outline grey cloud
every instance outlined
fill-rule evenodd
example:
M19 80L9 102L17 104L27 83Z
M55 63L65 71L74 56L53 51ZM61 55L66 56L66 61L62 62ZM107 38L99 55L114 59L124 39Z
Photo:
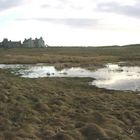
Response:
M63 9L68 7L72 9L80 10L84 8L83 7L77 6L75 6L73 1L71 0L56 0L60 3L56 3L58 4L54 6L54 5L45 4L41 5L41 8L47 8L45 9L50 8Z
M29 19L16 19L19 20L33 20L40 21L49 22L57 24L61 24L74 27L85 28L85 27L88 28L95 26L99 24L99 19L93 19L79 18L63 18L65 19L61 18L33 18Z
M45 4L41 5L41 8L51 8L52 6L48 4Z
M44 9L51 8L61 8L59 9L63 8L71 2L72 1L66 0L57 0L59 3L58 2L56 6L56 4L52 4L46 3L47 4L42 4L40 7Z
M1 11L14 7L18 6L23 4L26 0L0 0L0 11Z
M107 12L111 12L120 14L128 16L137 17L135 18L140 18L140 3L138 0L136 4L131 6L129 5L122 5L116 2L105 3L101 3L97 5L97 10Z
M98 24L98 21L95 19L88 19L82 18L80 19L68 18L66 19L46 19L47 21L57 23L64 24L69 26L80 27L90 27L94 26Z
M60 4L71 4L72 2L72 0L57 0L62 3Z

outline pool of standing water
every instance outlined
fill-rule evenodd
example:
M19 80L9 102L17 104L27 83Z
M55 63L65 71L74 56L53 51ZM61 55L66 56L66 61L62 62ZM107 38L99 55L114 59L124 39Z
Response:
M98 69L93 71L78 67L67 68L61 69L63 70L58 70L53 66L48 66L44 64L0 64L0 69L10 69L11 72L21 77L28 78L32 78L51 77L88 77L93 78L93 81L92 81L88 84L93 85L94 85L100 88L103 88L115 90L125 90L136 91L140 91L140 67L135 66L131 67L125 66L121 66L118 64L106 64L105 67L101 68Z

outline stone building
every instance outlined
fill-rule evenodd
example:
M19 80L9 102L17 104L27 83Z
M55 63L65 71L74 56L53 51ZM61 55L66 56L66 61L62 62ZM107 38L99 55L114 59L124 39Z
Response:
M0 49L2 46L2 42L0 42Z
M27 47L34 48L39 48L46 47L45 43L42 37L39 38L41 39L37 39L37 37L34 41L32 38L26 39L23 41L22 47L26 47L29 48Z
M32 38L28 38L30 39L25 39L23 42L22 47L31 48L35 47L34 40L33 42Z
M22 46L21 41L13 41L9 40L6 38L4 39L3 40L0 44L0 47L7 48L18 47L18 48Z
M21 47L25 48L23 47L28 48L39 48L46 47L45 43L42 37L41 36L38 40L37 37L34 41L32 38L26 39L22 42L24 43L21 43L21 41L11 41L10 39L10 41L7 39L6 38L4 39L2 40L4 41L0 42L0 47L7 48L12 48L16 47L17 48Z

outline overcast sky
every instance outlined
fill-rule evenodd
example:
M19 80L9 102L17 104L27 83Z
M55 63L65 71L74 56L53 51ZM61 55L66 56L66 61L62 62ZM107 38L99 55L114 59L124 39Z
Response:
M99 45L120 45L125 44L140 43L140 0L0 0L0 42L4 38L8 38L15 41L22 40L22 41L26 38L32 37L33 38L42 36L47 44L52 45L79 45L86 46L90 45L94 46Z

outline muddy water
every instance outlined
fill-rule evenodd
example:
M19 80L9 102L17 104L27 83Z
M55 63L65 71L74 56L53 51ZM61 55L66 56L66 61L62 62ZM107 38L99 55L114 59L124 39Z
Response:
M117 90L123 90L140 91L140 67L130 67L122 66L122 67L117 64L108 64L103 68L97 69L96 71L92 71L84 69L79 67L62 69L63 70L58 70L53 66L48 66L44 64L27 65L13 64L8 65L6 64L0 64L0 68L3 69L10 69L12 73L13 73L22 77L27 78L31 78L50 77L89 77L94 79L96 79L89 83L92 85L94 85L100 88L112 89Z

